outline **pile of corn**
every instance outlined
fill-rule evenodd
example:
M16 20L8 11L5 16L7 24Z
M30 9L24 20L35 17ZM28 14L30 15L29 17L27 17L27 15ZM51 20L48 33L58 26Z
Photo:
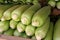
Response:
M0 33L4 34L5 35L9 35L13 36L11 35L18 36L29 37L34 36L38 39L37 40L39 39L43 39L46 35L47 32L49 28L50 22L50 17L49 16L51 11L51 7L50 6L46 6L41 8L41 5L39 4L35 4L37 5L0 5L0 21L1 19L0 24ZM40 37L41 37L42 38L40 38Z
M52 40L53 39L53 40L60 40L60 35L59 34L60 34L60 31L59 31L60 30L60 19L58 19L58 21L56 23L54 28L54 23L50 21L51 7L53 5L53 7L55 7L55 4L53 2L55 1L52 2L51 0L48 2L49 5L43 7L38 2L37 0L34 0L34 3L33 3L34 5L30 5L30 4L17 4L18 5L8 4L6 5L6 4L5 5L2 5L0 4L0 34L3 34L3 35L8 35L8 36L18 36L18 37L29 38L33 40ZM32 0L29 0L29 1L28 0L21 0L24 3L27 1L27 3L30 3L33 2ZM19 0L4 0L4 2L7 2L7 1L10 2L11 1L17 2L17 1L20 2ZM2 0L0 0L1 3L3 3L3 1ZM51 1L53 4L50 5ZM59 9L59 6L58 9ZM50 5L50 6L49 6Z

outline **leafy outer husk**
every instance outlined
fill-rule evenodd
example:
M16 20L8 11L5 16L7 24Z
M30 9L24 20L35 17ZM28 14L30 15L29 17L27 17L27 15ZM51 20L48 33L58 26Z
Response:
M0 21L0 32L3 32L9 29L9 21Z
M48 31L50 22L50 18L47 18L49 19L45 19L47 20L44 24L44 25L39 28L36 29L35 34L37 40L39 40L43 39L46 35Z
M21 37L26 38L27 38L29 37L25 34L27 33L22 33Z
M60 9L60 2L57 2L57 8Z
M10 27L11 29L15 29L17 26L18 22L13 20L11 20L10 23Z
M54 7L56 6L56 4L55 0L51 0L47 3L51 6Z
M35 5L33 5L22 14L21 18L21 22L26 25L29 25L31 23L32 17L36 11L40 8L41 8L41 5L37 4Z
M26 0L19 0L22 1L24 3L26 3Z
M20 21L17 25L17 30L20 32L24 32L26 27L27 26L23 25Z
M13 0L13 2L18 2L20 0Z
M35 27L31 25L28 25L25 30L26 34L29 36L30 36L34 35L35 31Z
M2 3L5 1L1 0L0 1Z
M37 11L34 15L32 19L32 25L38 27L42 26L45 22L47 18L50 14L51 10L50 6L46 6L42 8Z
M27 33L21 32L21 33L17 31L19 30L15 30L14 32L14 36L18 36L21 37L26 38L29 37L25 34Z
M36 37L34 36L33 35L31 39L33 40L36 40Z
M60 19L58 19L55 25L54 30L53 40L60 40Z
M7 0L0 0L0 3L7 3Z
M34 4L39 4L39 1L37 0L33 0L33 4L36 5Z
M49 29L46 36L43 40L52 40L53 38L52 34L53 36L53 23L51 21Z
M27 3L32 3L34 1L32 0L26 0Z
M60 0L56 0L54 1L58 1Z
M0 5L0 20L3 15L4 11L5 11L13 5Z
M24 11L28 9L31 5L24 5L18 8L12 12L12 19L16 21L20 21L21 20L21 16Z
M12 11L16 9L16 8L20 6L18 5L14 5L14 6L10 8L3 13L3 17L1 19L2 21L9 20L11 19L11 15Z
M19 30L15 30L14 32L14 36L20 36L20 32L17 31Z
M10 29L6 31L5 30L4 35L13 36L14 30L12 29Z

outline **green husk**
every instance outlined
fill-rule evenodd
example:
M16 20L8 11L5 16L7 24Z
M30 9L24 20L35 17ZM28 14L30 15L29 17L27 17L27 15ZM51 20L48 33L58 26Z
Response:
M26 33L23 32L21 33L17 31L19 30L15 30L14 32L14 36L19 36L20 37L27 38L28 36L27 37Z
M8 30L9 28L9 21L0 21L0 31L1 33Z
M56 0L54 1L58 1L60 0Z
M17 26L18 22L13 20L11 20L10 23L10 27L11 29L15 29Z
M36 40L36 37L34 36L33 35L31 39L33 40Z
M16 21L20 21L21 20L21 16L24 11L28 9L31 5L24 5L16 9L12 12L12 19Z
M60 9L60 2L57 2L57 8Z
M51 0L47 3L51 6L54 7L56 6L56 4L55 0Z
M37 27L41 27L45 22L47 18L50 14L51 10L51 7L50 6L46 6L42 8L37 11L34 15L32 19L32 25Z
M26 3L26 0L19 0L22 1L24 3Z
M51 21L49 29L46 36L43 40L52 40L53 38L53 23Z
M0 0L0 3L7 3L7 0Z
M1 0L0 1L2 3L5 1Z
M36 29L35 34L37 40L41 40L41 39L45 38L46 35L48 31L50 22L50 18L47 18L49 19L45 19L47 20L44 24L44 25L39 28Z
M6 31L5 30L4 35L13 36L14 30L12 29L10 29Z
M35 32L35 27L31 25L30 25L26 26L26 27L25 31L28 36L33 36Z
M26 3L32 3L34 1L32 0L26 0Z
M33 0L33 4L36 5L34 4L39 4L39 1L37 0Z
M55 25L54 30L53 40L60 40L60 19L58 19Z
M21 17L21 22L26 25L29 25L31 23L32 17L36 11L39 11L37 10L41 8L41 5L37 4L35 5L33 5L24 12Z
M20 6L18 5L14 5L14 6L8 9L4 12L2 17L1 20L1 21L10 20L11 18L11 14L13 10L14 10L18 7Z
M27 26L23 25L20 21L17 25L17 30L20 32L24 32L26 27Z
M29 37L25 34L27 33L22 33L21 37L26 38L27 38Z
M1 18L2 17L4 12L13 5L0 5L0 20Z
M13 0L13 2L19 2L21 0Z
M20 32L17 31L19 30L15 30L14 32L14 36L20 36Z

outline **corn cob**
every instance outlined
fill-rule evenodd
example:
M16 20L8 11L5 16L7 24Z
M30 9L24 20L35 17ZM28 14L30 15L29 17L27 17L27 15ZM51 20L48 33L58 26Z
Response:
M26 3L26 0L20 0L21 2Z
M53 40L60 40L60 20L59 18L55 25L54 30Z
M34 35L35 31L35 27L31 26L33 25L28 25L25 30L26 34L29 36L30 36Z
M20 0L13 0L13 2L18 2Z
M8 3L7 0L0 0L0 3Z
M49 29L46 36L43 40L52 40L53 38L52 34L53 36L53 23L51 21Z
M0 20L1 18L2 17L4 12L13 5L0 5Z
M36 29L35 34L37 40L39 40L43 39L46 35L48 31L49 27L50 19L48 18L44 25L39 28Z
M11 15L12 11L16 9L16 8L20 6L18 5L16 5L8 9L4 12L2 17L1 20L1 21L10 20L11 19Z
M11 20L10 23L10 27L11 29L15 29L17 26L18 22L13 20Z
M33 35L31 39L33 40L36 40L36 37L34 36Z
M26 0L26 3L32 3L34 1L32 0Z
M21 37L25 38L29 38L28 37L26 34L26 33L23 32L21 35Z
M15 30L14 32L14 36L20 36L20 32L17 31L19 30Z
M39 4L39 1L37 0L33 0L33 4Z
M9 29L9 21L0 21L0 31L1 33Z
M20 21L17 25L17 30L20 32L24 32L26 27L25 28L25 24L24 26Z
M51 9L50 6L46 6L42 8L37 11L34 15L32 19L32 25L38 27L42 26L45 22L47 18L50 14Z
M60 9L60 2L57 2L57 8Z
M51 0L47 3L51 6L54 7L56 6L56 4L55 0Z
M36 11L40 8L41 8L41 5L37 4L35 5L33 5L22 14L21 18L21 22L26 25L29 25L31 23L32 17Z
M5 33L4 31L4 35L13 36L14 30L12 29L7 30Z
M18 36L21 37L26 38L29 37L25 34L27 33L22 32L24 33L17 32L19 31L17 30L14 31L14 36Z
M12 12L12 19L16 21L20 21L22 13L31 6L29 5L24 5L16 9Z

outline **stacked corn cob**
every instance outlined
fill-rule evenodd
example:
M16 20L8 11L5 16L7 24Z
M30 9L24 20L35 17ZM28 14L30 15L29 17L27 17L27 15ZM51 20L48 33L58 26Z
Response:
M30 4L30 3L34 4L38 4L39 2L38 1L40 0L0 0L0 3L20 3L24 4L25 3Z
M15 35L13 36L20 36L25 38L29 38L30 37L35 36L37 40L41 40L41 39L45 38L46 34L47 34L48 30L50 27L49 28L50 22L50 17L49 16L51 11L51 7L50 6L46 6L41 8L41 5L40 4L37 4L33 5L0 5L0 12L1 10L0 16L1 14L0 21L1 19L0 24L0 34L2 34L11 36ZM51 34L52 36L52 33Z
M56 8L60 9L60 0L49 0L48 3L49 5L53 7L58 7Z

